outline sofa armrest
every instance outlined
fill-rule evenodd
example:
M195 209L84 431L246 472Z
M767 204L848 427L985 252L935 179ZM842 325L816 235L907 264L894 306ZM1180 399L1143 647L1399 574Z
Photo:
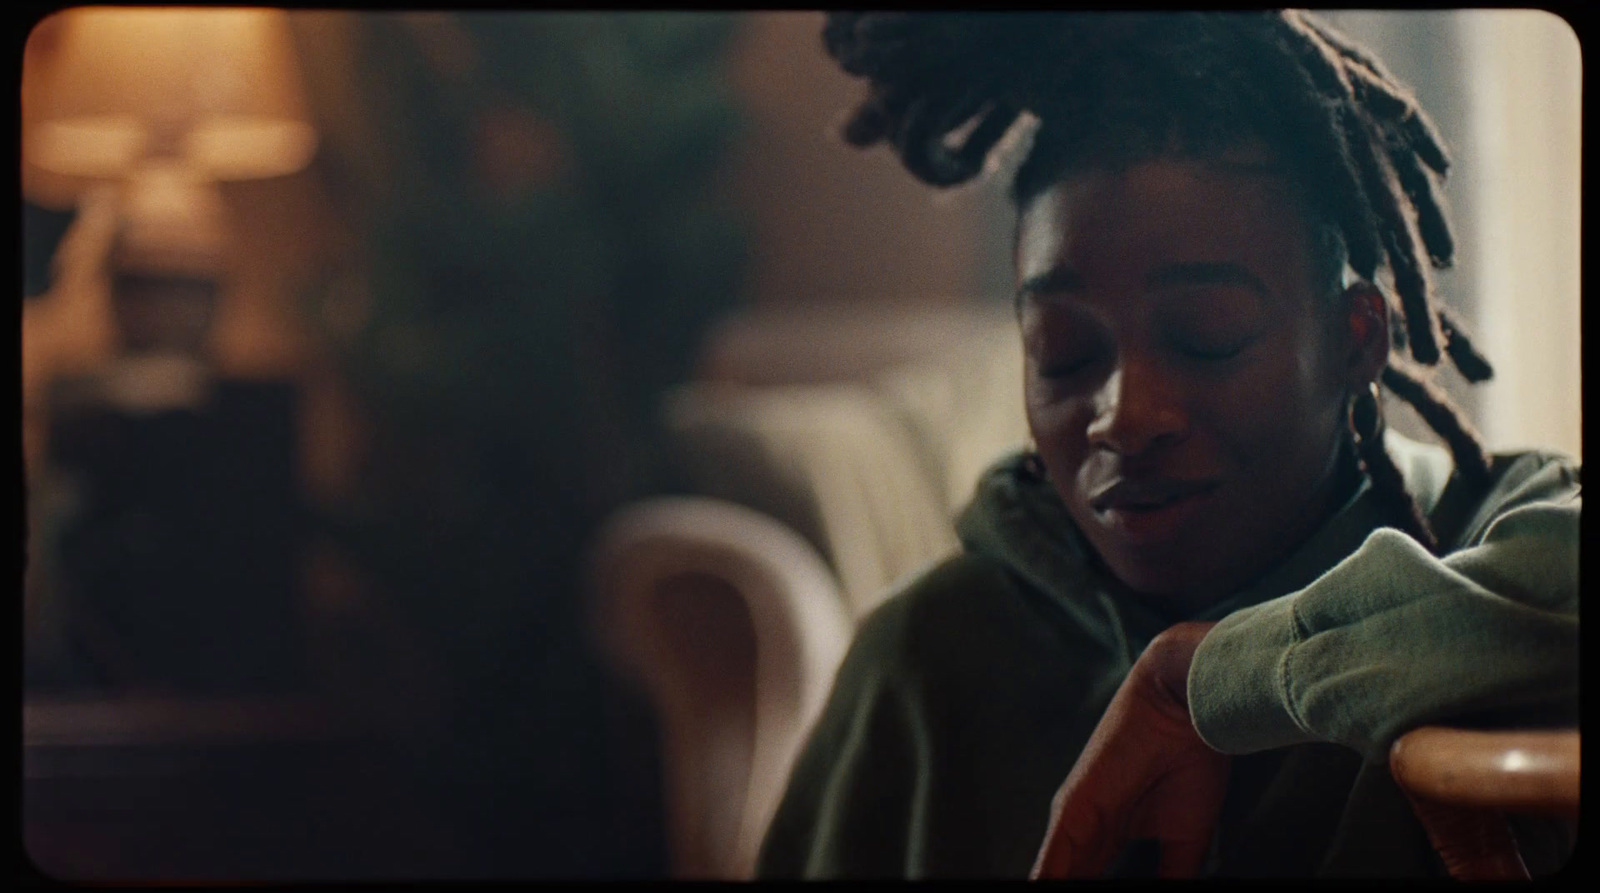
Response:
M767 824L784 789L790 765L828 694L851 635L852 622L834 576L812 546L782 523L745 507L706 497L663 497L636 503L615 513L600 532L591 559L596 628L605 650L623 671L641 683L656 706L661 724L675 876L749 878Z

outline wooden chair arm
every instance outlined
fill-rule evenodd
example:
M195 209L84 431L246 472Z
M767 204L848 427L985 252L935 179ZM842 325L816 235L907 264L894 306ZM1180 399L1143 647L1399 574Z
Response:
M1473 731L1433 726L1419 728L1399 738L1390 749L1390 769L1451 876L1464 881L1528 880L1530 875L1505 817L1506 813L1532 813L1577 819L1579 799L1580 734L1576 729L1548 731Z
M1390 767L1397 782L1412 795L1457 806L1520 813L1549 814L1575 819L1579 810L1580 738L1577 729L1540 731L1477 731L1430 726L1416 729L1399 738L1390 749Z

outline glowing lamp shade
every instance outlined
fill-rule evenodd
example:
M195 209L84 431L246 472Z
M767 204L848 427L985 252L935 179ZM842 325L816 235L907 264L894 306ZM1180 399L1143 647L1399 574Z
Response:
M42 22L34 37L49 24L54 42L47 65L40 65L24 152L27 161L49 171L74 177L123 178L153 158L182 163L211 179L232 180L278 176L301 170L310 160L317 141L306 112L285 12L276 9L80 7L60 12L61 22Z

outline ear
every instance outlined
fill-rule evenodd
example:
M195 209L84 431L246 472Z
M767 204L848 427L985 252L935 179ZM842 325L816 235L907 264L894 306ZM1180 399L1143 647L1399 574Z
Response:
M1375 381L1387 364L1391 347L1389 305L1382 292L1373 283L1357 282L1346 287L1337 302L1340 309L1335 323L1342 337L1344 366L1348 383L1355 389L1364 390L1368 383Z

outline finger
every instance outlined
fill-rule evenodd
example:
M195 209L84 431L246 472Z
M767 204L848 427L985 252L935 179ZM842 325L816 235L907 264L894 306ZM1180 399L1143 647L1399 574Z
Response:
M1210 847L1209 841L1179 841L1168 840L1160 842L1160 854L1158 866L1158 877L1166 879L1173 878L1193 878L1199 876L1208 859Z
M1076 776L1074 771L1052 797L1050 818L1045 836L1030 875L1030 879L1053 878L1065 878L1070 867L1075 846L1072 837L1073 829L1064 819ZM1093 829L1081 822L1077 830L1080 835Z
M1159 877L1188 878L1197 876L1205 869L1226 791L1232 763L1225 757L1214 754L1192 764L1173 776L1171 791L1152 802L1151 810L1162 812L1174 822L1163 833L1158 827L1157 836L1161 844L1158 872ZM1176 803L1172 799L1173 795L1180 798Z
M1072 862L1072 857L1075 849L1068 824L1063 821L1061 806L1061 797L1057 796L1045 839L1030 875L1030 879L1055 878L1067 878Z
M1030 878L1076 878L1097 877L1104 872L1112 857L1112 842L1107 832L1107 817L1099 808L1075 798L1073 788L1067 787L1057 799L1056 808L1044 843Z
M1029 875L1029 880L1052 879L1059 879L1067 877L1066 872L1071 860L1071 845L1052 827L1038 855Z

